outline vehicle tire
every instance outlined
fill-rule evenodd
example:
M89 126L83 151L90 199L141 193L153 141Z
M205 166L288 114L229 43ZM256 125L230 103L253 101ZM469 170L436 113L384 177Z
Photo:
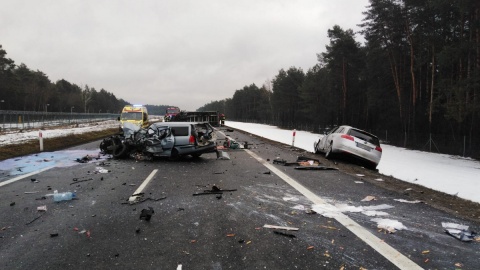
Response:
M105 154L111 154L111 151L108 149L110 148L111 150L111 147L113 143L113 139L109 138L108 139L104 139L100 144L100 148L102 153Z
M314 142L314 152L315 154L319 154L321 152L318 150L318 146L320 142L320 139L318 142Z
M112 143L113 146L112 155L115 159L119 159L124 158L127 154L127 149L128 147L119 140L121 139L115 138Z
M203 154L199 153L201 154L197 153L194 153L196 154L192 154L190 155L194 158L198 158Z
M325 158L329 159L332 158L333 153L332 152L332 146L333 142L330 142L330 143L327 148L325 152Z

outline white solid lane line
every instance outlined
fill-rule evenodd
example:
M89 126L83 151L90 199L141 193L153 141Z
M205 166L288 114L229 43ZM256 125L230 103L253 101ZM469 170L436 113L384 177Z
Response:
M55 166L50 166L52 167L48 167L23 175L21 175L19 176L6 181L0 182L0 187L17 181L28 177L42 172L50 169L54 167Z
M132 195L141 193L146 186L153 178L158 171L158 169L154 169L150 174L144 181L137 189ZM129 198L129 202L134 202L137 198L137 196L132 196Z
M389 245L371 233L360 225L344 214L339 211L334 218L345 227L392 263L401 269L424 269L418 265ZM271 164L270 164L254 153L249 150L245 149L245 151L262 164L307 198L317 205L324 205L331 209L337 208L330 204L293 179Z

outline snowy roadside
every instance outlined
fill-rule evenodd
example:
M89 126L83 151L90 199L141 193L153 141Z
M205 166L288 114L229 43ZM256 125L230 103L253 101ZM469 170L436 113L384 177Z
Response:
M449 155L418 151L382 144L383 153L382 158L377 168L381 174L394 177L401 180L419 185L448 194L455 195L461 198L480 203L480 194L476 188L480 183L480 162L472 159ZM293 133L291 130L284 130L274 126L229 121L225 121L227 126L248 132L262 137L289 145L292 145ZM296 131L295 141L294 146L310 152L314 151L313 144L324 135L303 131Z
M0 133L0 146L3 146L15 144L20 144L29 141L34 140L38 140L40 135L38 134L41 132L44 139L59 137L75 134L81 134L91 132L104 130L119 127L119 122L114 120L110 120L108 121L98 122L78 124L60 127L48 127L44 130L36 129L24 131L11 131Z

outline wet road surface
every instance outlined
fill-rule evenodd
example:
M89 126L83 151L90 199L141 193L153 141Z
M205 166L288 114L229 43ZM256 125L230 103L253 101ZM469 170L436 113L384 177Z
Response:
M464 243L446 234L440 223L447 222L468 225L471 230L478 231L480 224L463 220L431 207L426 203L405 203L410 199L403 194L385 190L364 181L363 176L349 174L335 170L297 170L292 166L273 165L272 161L277 158L293 161L300 155L314 156L235 131L226 134L240 142L248 141L249 149L227 150L230 160L218 160L216 153L206 154L197 159L187 158L178 161L158 160L151 162L128 160L92 160L86 163L54 167L0 187L0 269L111 269L333 269L415 269L476 269L480 249L479 242ZM56 203L47 195L54 191L76 191L78 199ZM395 220L403 226L393 234L379 227L379 219ZM99 142L73 148L68 151L96 151ZM293 231L265 228L265 224L299 229ZM139 203L130 204L129 199L140 190ZM20 175L10 175L3 170L2 183ZM38 206L47 206L47 212L36 211ZM77 152L72 159L81 158L84 152ZM64 161L72 158L58 154ZM376 199L363 201L369 195ZM53 160L57 153L49 155ZM230 191L219 192L216 188ZM149 221L147 215L153 210Z

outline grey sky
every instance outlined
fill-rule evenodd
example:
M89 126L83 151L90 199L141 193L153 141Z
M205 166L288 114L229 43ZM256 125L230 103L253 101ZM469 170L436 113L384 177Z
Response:
M357 31L369 0L307 0L303 1L283 0L202 0L137 0L133 1L97 0L0 0L0 43L16 64L25 63L30 69L43 71L54 82L63 78L80 86L89 85L98 91L102 88L131 103L159 105L176 105L185 110L193 110L211 101L232 97L235 91L253 83L260 86L277 75L280 69L287 69L292 66L299 67L306 71L317 63L316 53L325 52L325 45L329 43L326 31L337 23L344 29L350 28Z

